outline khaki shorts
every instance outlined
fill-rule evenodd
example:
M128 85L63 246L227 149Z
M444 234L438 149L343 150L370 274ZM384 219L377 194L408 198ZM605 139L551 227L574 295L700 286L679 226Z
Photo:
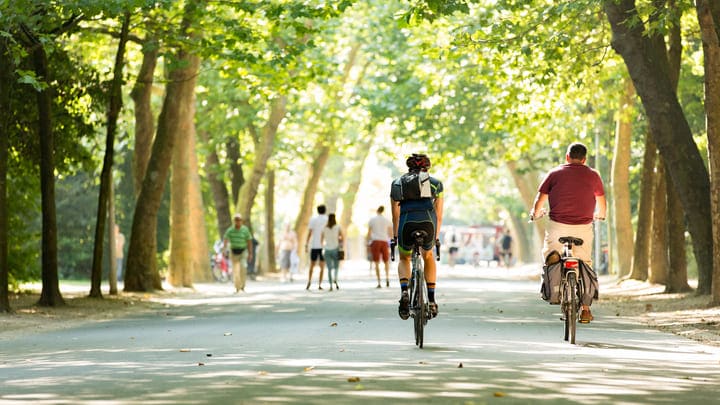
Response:
M560 237L570 236L582 239L584 243L580 246L573 246L573 256L579 258L592 267L592 250L594 234L593 229L593 224L569 225L549 220L546 229L543 249L542 254L541 262L544 263L547 256L553 249L562 255L563 245L558 241Z

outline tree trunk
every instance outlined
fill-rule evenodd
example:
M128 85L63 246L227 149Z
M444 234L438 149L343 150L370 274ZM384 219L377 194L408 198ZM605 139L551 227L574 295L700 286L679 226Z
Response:
M266 228L264 248L265 256L265 261L263 268L267 270L265 271L276 272L277 269L275 257L274 230L274 199L275 177L275 170L268 170L266 174L265 207L265 228Z
M182 100L185 105L180 108L186 113L175 118L179 120L176 135L177 142L174 149L171 167L170 239L170 253L168 275L168 283L175 287L192 287L192 277L188 276L192 271L193 261L190 220L189 185L191 175L189 165L190 155L194 152L189 149L191 132L189 126L194 118L193 98Z
M357 159L356 165L350 171L351 177L348 181L346 191L342 194L341 198L343 206L343 211L339 223L341 228L346 234L352 222L353 208L362 179L362 174L365 163L372 147L371 142L362 142L357 149L356 159Z
M210 142L208 132L202 131L201 134L203 141L207 146L209 152L206 157L206 171L212 194L216 212L217 228L218 238L222 240L224 233L232 224L230 206L230 198L220 167L219 159L215 148Z
M299 249L299 254L303 255L305 251L303 246L305 246L308 234L308 227L310 218L313 214L315 196L323 170L329 158L330 152L330 146L321 140L319 140L314 149L316 153L309 170L300 210L295 225L295 229L298 239Z
M54 158L54 137L51 120L52 115L51 108L51 86L52 82L49 77L46 52L42 44L38 41L31 50L36 76L49 86L37 92L39 136L40 148L40 163L42 222L42 288L38 306L61 306L65 304L59 289L57 250L57 231L54 174L55 169Z
M657 150L649 134L646 134L645 150L644 154L641 181L640 198L638 208L637 230L636 230L631 272L629 278L643 281L647 280L648 274L648 267L650 264L650 244L652 229L653 193L654 187L653 174L657 155Z
M535 197L537 193L537 184L533 185L530 179L532 176L528 173L523 174L518 170L516 161L509 161L505 162L524 203L529 213L532 208ZM545 226L543 222L538 221L533 223L538 237L538 241L543 241L545 236ZM540 257L540 246L536 246L530 250L538 252L531 257ZM533 240L530 234L529 236L528 234L529 240Z
M712 235L713 249L712 253L714 261L713 273L712 300L713 304L720 305L720 191L720 139L720 6L717 1L697 0L696 6L703 44L705 76L705 105L707 120L708 148L708 158L712 182L711 189L715 191L711 194L712 215L711 219L712 227L714 231Z
M243 170L241 162L240 147L238 140L235 138L231 138L226 142L227 156L230 163L231 183L232 203L235 208L239 202L239 196L241 188L245 182Z
M157 40L150 38L143 45L143 58L141 67L134 86L131 92L131 96L134 102L135 126L135 139L133 159L133 173L135 197L139 196L151 152L154 132L154 119L151 102L154 73L159 53L159 45Z
M191 122L193 134L190 138L190 149L192 152L189 157L190 178L189 187L189 198L190 226L191 242L193 247L192 251L192 255L193 264L192 271L189 275L194 282L208 282L213 280L208 259L210 255L209 250L208 233L205 220L205 208L203 200L202 189L199 173L199 169L196 139L196 130L194 125L195 113L194 107Z
M624 90L621 97L618 113L612 167L611 185L613 194L613 205L611 218L615 229L616 246L620 246L628 250L633 244L633 233L629 179L629 169L631 156L632 119L635 113L634 102L634 90L631 79L627 76L624 82ZM632 254L620 254L618 258L618 276L623 277L630 274L632 265Z
M666 233L668 252L668 276L665 293L687 292L691 290L687 278L687 262L685 232L685 217L679 197L671 177L666 176L667 192L667 206ZM681 67L682 51L682 42L680 18L681 14L675 0L669 0L668 5L672 11L673 23L669 31L668 57L670 69L670 77L673 88L677 89Z
M107 237L109 250L108 255L109 267L109 274L108 278L109 290L109 295L117 295L118 291L117 286L117 259L118 255L117 246L117 236L115 229L116 224L115 220L116 212L115 214L114 189L114 184L112 173L111 174L110 183L111 185L108 190L108 200L107 204L108 208L108 218Z
M667 186L663 160L660 156L656 161L656 167L655 176L653 180L655 183L654 188L652 218L651 246L650 251L650 261L648 281L654 284L666 284L668 271L668 251L666 229L665 223L667 216Z
M10 89L12 78L10 74L13 70L12 65L12 60L9 53L7 38L0 38L0 313L10 312L9 295L9 271L8 216L8 201L7 184L9 149L10 107L11 93Z
M114 162L114 143L118 117L122 107L122 91L124 60L125 50L129 31L130 13L126 12L123 19L113 74L113 79L111 84L107 120L106 147L100 182L100 190L98 200L91 280L91 288L89 297L102 298L101 286L102 280L102 273L103 249L104 245L109 196L112 185L112 173Z
M177 136L180 132L181 118L193 111L187 111L187 107L192 104L187 101L193 99L195 86L200 63L199 57L184 50L178 50L175 63L170 64L178 67L169 71L166 93L151 154L138 198L134 215L128 253L125 277L125 291L149 291L162 288L156 257L157 214L160 207L163 191L167 181ZM186 35L198 3L188 2L186 7L181 30L182 35Z
M268 161L272 155L277 130L285 115L287 99L286 96L280 96L271 103L270 115L267 122L262 130L261 136L255 146L255 158L250 176L240 189L237 212L240 212L246 220L246 223L250 223L252 205L256 196L260 182L265 175Z
M693 239L693 246L698 268L699 278L698 293L709 294L712 288L713 250L712 223L707 219L711 217L709 176L694 140L689 125L677 98L670 79L668 62L663 37L658 34L647 35L642 23L630 24L626 21L641 21L636 9L634 0L605 0L604 7L613 31L612 46L623 58L646 112L652 136L667 165L671 177L680 197L683 208L687 214L688 228Z

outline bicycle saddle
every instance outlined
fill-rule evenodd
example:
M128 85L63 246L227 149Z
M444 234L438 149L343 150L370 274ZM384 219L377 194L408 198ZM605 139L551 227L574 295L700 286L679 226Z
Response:
M412 232L412 237L417 240L419 239L423 239L423 240L427 237L428 233L426 231L422 230L417 230Z
M567 243L568 241L571 245L580 246L583 244L583 239L574 237L568 236L564 237L559 238L559 242L563 244Z

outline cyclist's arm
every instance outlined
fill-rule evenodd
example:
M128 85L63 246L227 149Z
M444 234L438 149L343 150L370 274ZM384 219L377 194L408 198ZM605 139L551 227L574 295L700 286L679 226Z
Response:
M442 195L436 198L434 203L436 215L437 222L436 227L436 232L435 239L437 240L439 239L440 231L442 225L443 217L443 210L444 200Z
M599 219L603 219L603 221L606 217L607 204L606 203L606 198L603 194L602 196L596 196L596 212L595 217Z
M543 208L545 204L548 199L548 194L543 194L545 193L538 192L536 196L533 204L532 215L537 218L541 217L543 214Z
M397 237L398 235L399 218L400 212L400 208L399 201L395 201L391 199L392 224L393 237Z

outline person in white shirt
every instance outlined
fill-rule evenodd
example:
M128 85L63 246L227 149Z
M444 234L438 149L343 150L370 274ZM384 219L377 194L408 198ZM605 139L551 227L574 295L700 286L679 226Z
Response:
M327 265L329 282L331 292L333 289L333 282L337 290L339 290L338 280L339 262L339 252L343 242L343 235L342 231L337 223L335 214L329 214L328 219L327 226L323 228L321 240L324 247L323 256Z
M389 287L389 241L392 236L392 222L382 215L384 211L384 205L377 208L377 215L370 219L368 225L368 233L366 239L370 249L372 261L374 263L377 280L377 288L381 288L381 279L379 265L380 260L384 261L384 266L386 278L386 286Z
M322 244L321 237L323 228L327 225L328 217L326 214L326 205L319 205L317 208L318 215L311 218L309 222L309 229L305 247L306 251L310 250L310 263L308 279L306 290L309 290L312 280L313 270L316 264L318 264L320 269L318 289L322 290L322 283L324 272L324 265L325 263L322 250Z

